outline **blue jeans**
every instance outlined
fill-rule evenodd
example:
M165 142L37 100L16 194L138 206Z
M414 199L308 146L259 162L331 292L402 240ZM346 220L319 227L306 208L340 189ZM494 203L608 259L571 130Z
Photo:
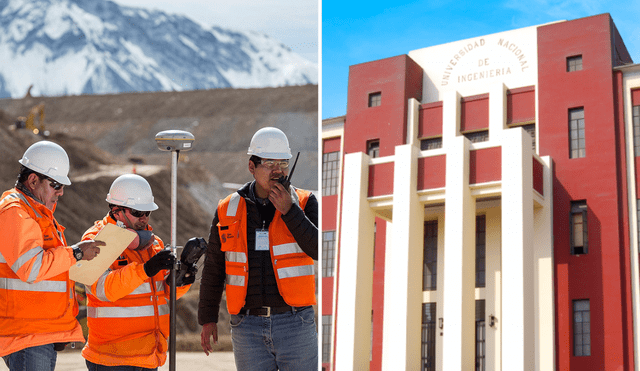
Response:
M44 345L26 348L3 357L6 364L10 371L21 371L25 370L32 371L53 371L55 368L57 357L57 353L54 349L54 344L46 344Z
M93 363L87 360L86 361L87 367L89 371L138 371L157 370L157 368L152 369L133 366L124 365L114 366L107 366Z
M289 312L281 314L274 314L269 317L262 317L251 315L232 315L230 322L235 362L238 371L276 371L317 371L318 365L318 350L317 335L313 307L306 307L294 312Z

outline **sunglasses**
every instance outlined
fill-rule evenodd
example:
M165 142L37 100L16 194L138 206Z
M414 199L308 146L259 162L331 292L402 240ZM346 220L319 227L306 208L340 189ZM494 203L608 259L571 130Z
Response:
M150 215L151 211L141 211L129 208L130 214L135 217L138 218L143 217L141 216L146 216L148 217Z
M64 186L64 184L62 184L50 178L45 178L50 182L49 185L50 187L57 191L63 188Z
M261 159L261 164L270 169L274 169L277 167L281 168L279 169L284 169L288 168L289 164L289 160L282 160L278 161L274 160L269 160Z

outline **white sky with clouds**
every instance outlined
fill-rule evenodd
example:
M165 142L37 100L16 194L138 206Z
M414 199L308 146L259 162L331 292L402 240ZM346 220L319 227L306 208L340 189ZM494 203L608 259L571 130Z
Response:
M185 15L205 27L216 26L236 30L262 32L280 41L298 54L313 62L318 64L318 0L111 0L118 4L127 6L159 10L169 13Z

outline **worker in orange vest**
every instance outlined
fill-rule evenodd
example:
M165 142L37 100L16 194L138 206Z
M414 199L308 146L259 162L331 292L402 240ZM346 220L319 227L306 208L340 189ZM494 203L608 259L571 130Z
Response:
M294 187L280 180L288 173L291 153L286 135L278 128L268 127L257 131L252 138L248 151L249 157L248 168L255 180L248 183L219 203L212 223L201 283L198 319L203 328L201 334L201 344L207 356L212 350L211 339L216 343L218 336L217 324L222 292L226 290L227 309L231 315L232 339L235 362L238 370L317 370L318 352L314 310L312 306L316 303L315 292L314 260L318 258L318 201L311 192Z
M83 234L83 239L93 239L106 224L113 224L136 232L136 237L110 267L91 287L87 287L88 306L87 310L88 340L82 352L90 371L155 369L165 364L170 323L169 295L170 291L166 278L176 259L170 249L165 250L163 241L154 234L149 222L151 212L157 209L150 185L142 176L134 174L124 174L113 181L106 199L109 204L109 213ZM193 266L194 271L176 288L178 298L187 292L194 281L197 267Z
M105 242L89 240L68 247L63 233L64 229L53 216L58 200L64 193L64 187L72 184L68 178L69 160L64 148L47 140L30 145L19 162L21 166L15 187L3 193L0 202L0 223L3 232L0 241L0 329L0 354L10 370L54 370L57 357L56 351L62 350L70 342L84 342L82 330L76 318L78 311L74 282L69 279L68 270L80 260L92 260L99 252Z

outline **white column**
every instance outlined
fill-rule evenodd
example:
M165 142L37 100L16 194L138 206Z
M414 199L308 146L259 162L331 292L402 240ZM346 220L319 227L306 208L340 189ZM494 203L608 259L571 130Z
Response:
M443 148L447 148L451 145L449 143L454 141L457 138L460 131L460 115L461 95L456 91L450 91L443 93L443 131L442 129Z
M535 363L534 291L533 287L534 277L533 266L534 230L533 207L532 158L531 137L523 130L518 128L504 131L502 141L502 268L503 275L502 288L503 295L501 328L502 332L502 369L511 371L530 370Z
M424 210L417 198L417 158L419 154L419 148L409 144L395 147L394 177L393 221L392 225L393 244L387 246L385 256L384 303L383 344L382 369L390 371L419 369L421 354L422 263L423 249Z
M486 342L486 351L485 360L486 370L501 370L501 321L497 320L492 328L490 326L490 316L494 315L497 319L502 318L501 304L502 300L501 287L502 283L501 260L501 211L499 207L487 209L486 218L486 283L485 320Z
M371 324L374 228L375 217L367 202L368 176L368 156L362 153L345 154L344 169L344 180L338 280L339 284L336 319L335 370L369 370L371 345Z
M419 109L420 103L414 98L410 98L408 101L407 124L407 134L406 143L415 146L420 147L420 144L417 138L418 138L419 114Z
M500 83L494 84L490 86L489 97L489 136L490 140L496 140L506 127L507 109L506 98L506 86L501 81Z
M536 371L555 370L555 318L553 260L553 217L552 209L553 191L552 164L550 156L546 156L543 160L544 198L542 206L534 210L534 227L535 231L533 255L535 266L535 279L534 283L535 297L535 321L536 329L535 333Z
M474 370L475 360L475 222L475 202L471 195L469 185L469 155L470 141L463 137L451 138L446 160L445 229L444 283L443 348L443 370L470 371Z

